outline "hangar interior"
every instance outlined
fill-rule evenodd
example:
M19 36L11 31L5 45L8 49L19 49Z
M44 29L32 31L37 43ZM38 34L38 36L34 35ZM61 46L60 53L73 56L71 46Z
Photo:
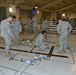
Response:
M22 27L22 31L20 35L19 36L19 40L17 45L13 44L10 49L11 53L12 54L5 57L4 52L5 47L5 43L3 37L0 37L0 75L76 75L76 0L0 0L0 22L10 15L15 15L17 18L21 23ZM42 23L45 16L47 19L48 17L50 25L49 23L47 30L47 34L46 38L48 43L48 46L50 46L50 49L43 50L39 51L37 47L35 47L35 39L36 37L33 32L29 34L27 22L28 17L32 17L33 15L34 14L35 14L38 20L38 34L42 32ZM68 36L67 42L68 48L65 53L58 53L59 51L59 36L57 32L57 20L58 18L62 18L65 21L69 21L72 27L72 31L71 32ZM35 13L33 13L33 10L35 10ZM34 57L38 57L37 59Z

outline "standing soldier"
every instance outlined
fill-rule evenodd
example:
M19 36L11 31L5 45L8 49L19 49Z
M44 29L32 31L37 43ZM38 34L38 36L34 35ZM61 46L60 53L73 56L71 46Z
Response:
M36 16L33 16L33 31L36 37L38 34L38 21Z
M14 19L12 25L13 33L16 40L15 39L16 43L17 44L18 44L19 34L21 33L22 29L21 22L17 20L16 21L16 16L13 16Z
M67 39L68 35L71 31L72 30L72 26L67 22L61 20L61 19L57 20L59 21L59 23L57 27L57 31L59 35L59 40L60 52L65 52L67 48Z
M6 45L5 49L5 53L8 54L9 52L9 50L11 46L11 38L14 39L14 35L13 35L11 26L12 24L11 23L13 19L13 16L11 15L10 14L7 18L7 19L1 21L1 35L4 39Z
M42 30L45 31L47 30L48 26L48 22L45 16L44 19L44 20L42 24Z

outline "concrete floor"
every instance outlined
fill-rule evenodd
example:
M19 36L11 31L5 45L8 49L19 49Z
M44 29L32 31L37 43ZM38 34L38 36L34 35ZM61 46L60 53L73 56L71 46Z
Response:
M68 56L68 58L55 57L53 56L49 59L51 60L43 60L43 59L40 61L33 62L32 64L27 63L26 61L32 59L34 59L34 54L28 53L24 53L15 51L11 51L13 55L14 54L17 54L15 57L16 60L11 60L11 61L9 60L10 56L10 55L6 57L4 56L3 49L0 49L0 75L76 75L76 47L75 49L76 41L76 35L74 34L70 34L68 40L68 44L71 48L71 51L69 50L66 51L66 53L60 54L58 54L59 50L59 46L56 46L55 45L58 43L58 35L56 34L48 34L47 36L48 40L46 40L52 43L49 43L50 48L52 45L54 45L55 46L55 48L53 52L53 54L62 55ZM32 49L32 47L26 46L14 46L11 48L18 49L26 50L28 51ZM32 37L32 40L34 36L33 34L31 35L23 34L25 35L21 35L20 40L21 41L23 39L31 39ZM0 47L4 47L5 45L3 42L2 38L0 38ZM36 47L36 49L33 50L35 51L44 53L48 53L49 51L50 50L44 51L39 51ZM20 62L21 57L22 58L24 59L24 62ZM54 44L52 44L53 42ZM74 49L74 53L73 51Z

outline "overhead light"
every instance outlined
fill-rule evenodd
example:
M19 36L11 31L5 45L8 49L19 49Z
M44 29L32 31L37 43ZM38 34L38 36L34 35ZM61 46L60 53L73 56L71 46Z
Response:
M9 12L13 12L13 8L9 7Z
M62 16L65 17L65 13L63 13Z
M16 5L11 5L10 3L8 10L9 8L9 12L12 13L16 13Z
M38 7L36 4L35 8L37 9Z
M38 9L37 14L39 14L39 10Z
M37 9L39 7L36 6L35 8Z

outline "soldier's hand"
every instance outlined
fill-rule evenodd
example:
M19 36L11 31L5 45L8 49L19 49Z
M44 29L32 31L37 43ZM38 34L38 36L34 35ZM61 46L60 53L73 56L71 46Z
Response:
M14 41L16 41L16 39L14 38L11 39Z
M14 41L16 41L16 38L14 38Z
M23 33L21 32L18 34L21 35Z
M45 45L48 45L48 42L46 42Z

